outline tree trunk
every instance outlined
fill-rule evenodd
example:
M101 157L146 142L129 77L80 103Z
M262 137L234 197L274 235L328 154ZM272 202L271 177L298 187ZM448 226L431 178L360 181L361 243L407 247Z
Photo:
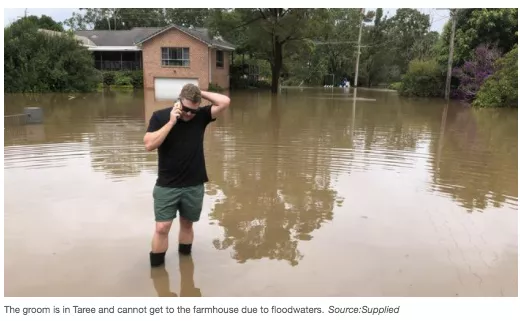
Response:
M279 80L282 67L282 45L279 41L279 39L277 35L274 40L273 48L274 50L274 60L271 66L272 68L272 77L271 92L278 94Z

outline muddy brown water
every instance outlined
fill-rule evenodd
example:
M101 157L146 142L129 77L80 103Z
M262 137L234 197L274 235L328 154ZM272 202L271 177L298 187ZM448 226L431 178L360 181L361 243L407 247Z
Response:
M153 92L121 93L100 93L85 95L5 95L5 114L19 114L25 106L42 106L45 114L44 124L22 126L6 120L4 129L5 179L5 296L518 296L518 237L518 110L474 110L455 103L446 106L442 100L401 99L394 92L358 90L355 102L351 91L324 89L288 89L275 98L265 92L247 91L231 93L232 107L207 129L205 147L209 177L201 222L196 224L193 258L179 258L175 251L178 226L175 221L165 269L150 270L148 256L154 224L152 192L157 170L157 155L144 150L142 140L150 113L170 103L155 101Z

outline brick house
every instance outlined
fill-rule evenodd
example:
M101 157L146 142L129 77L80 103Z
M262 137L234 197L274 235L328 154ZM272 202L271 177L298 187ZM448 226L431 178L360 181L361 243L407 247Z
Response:
M101 30L75 31L76 35L89 40L87 48L94 53L96 68L103 70L143 70L144 89L154 89L157 98L173 98L183 85L188 82L197 84L202 90L207 89L210 83L217 85L225 89L229 89L230 79L230 64L231 56L235 48L233 45L219 37L211 38L207 29L170 25L163 28L135 28L128 30Z

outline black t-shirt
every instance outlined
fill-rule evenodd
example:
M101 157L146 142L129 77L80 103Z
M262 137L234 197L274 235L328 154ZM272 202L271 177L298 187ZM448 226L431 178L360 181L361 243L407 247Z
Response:
M211 116L211 105L201 107L198 113L189 121L185 121L178 119L158 149L158 177L156 183L157 186L166 187L184 187L198 185L208 181L205 163L203 142L205 130L208 124L215 120ZM152 132L156 131L163 127L170 119L170 114L173 107L168 107L154 112L150 119L147 131Z

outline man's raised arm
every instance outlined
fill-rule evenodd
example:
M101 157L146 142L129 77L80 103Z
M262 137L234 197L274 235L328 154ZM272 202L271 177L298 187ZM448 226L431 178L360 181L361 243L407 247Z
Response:
M212 103L211 114L212 118L216 118L220 114L229 107L230 103L230 98L227 96L217 93L202 91L201 92L201 96Z

